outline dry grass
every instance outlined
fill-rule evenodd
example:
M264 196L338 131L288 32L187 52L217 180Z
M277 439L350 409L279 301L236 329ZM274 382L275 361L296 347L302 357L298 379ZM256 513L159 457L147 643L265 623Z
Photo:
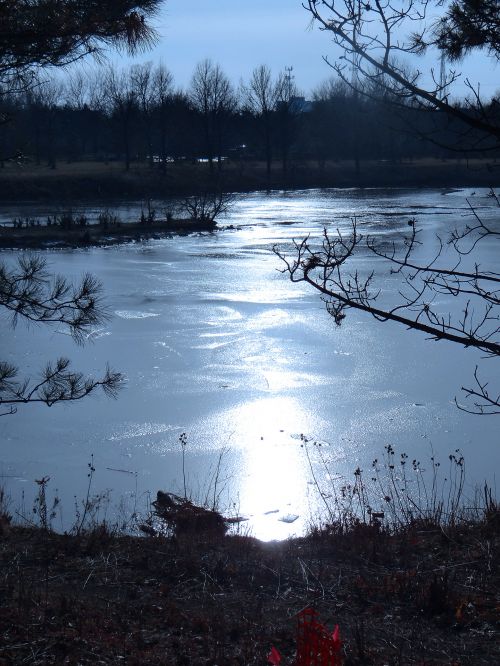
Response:
M55 534L50 527L56 505L49 504L45 479L40 481L29 528L11 525L11 507L5 493L0 494L0 664L148 664L224 666L264 664L272 645L280 651L286 663L293 664L296 646L296 616L304 607L313 607L327 626L340 625L345 665L491 665L500 663L500 507L487 487L476 499L474 512L462 510L464 462L458 451L449 456L451 486L442 486L435 461L428 491L407 478L419 473L419 463L410 461L387 446L383 458L374 463L369 481L356 469L352 483L329 489L329 524L312 529L307 537L266 544L246 535L224 535L227 523L211 506L204 509L176 496L159 492L154 513L141 524L148 537L130 537L102 522L99 496L92 497L93 460L89 463L88 490L70 534ZM370 494L390 498L391 509L384 516L370 508ZM303 438L308 457L319 449Z
M93 200L141 199L191 195L215 179L226 192L248 191L266 189L291 189L298 188L367 186L380 187L442 187L481 186L490 187L498 185L498 175L488 169L486 161L476 160L447 160L426 159L396 163L388 161L362 161L360 174L356 175L353 160L329 161L321 168L316 161L304 160L293 162L285 175L276 161L271 176L267 177L264 162L225 161L222 169L210 175L208 165L187 161L169 165L165 174L143 162L133 162L129 172L125 172L122 162L91 162L59 163L56 169L34 164L7 164L0 172L0 198L6 201L19 201L48 200L62 202Z
M498 507L493 504L479 523L461 523L447 529L418 521L392 532L379 526L354 522L348 530L331 527L306 538L268 545L240 535L221 537L136 538L111 534L104 526L97 526L80 535L60 535L40 529L11 527L0 538L0 630L3 636L0 652L0 664L202 664L206 665L263 664L272 644L292 663L295 648L295 615L308 604L316 608L327 625L340 624L344 646L345 664L500 664L500 566L499 562L500 522Z

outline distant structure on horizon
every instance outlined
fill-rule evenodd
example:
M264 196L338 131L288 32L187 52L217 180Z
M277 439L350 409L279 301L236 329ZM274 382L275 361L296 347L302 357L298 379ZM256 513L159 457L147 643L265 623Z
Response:
M297 113L310 113L313 109L313 104L310 100L306 100L304 96L293 96L290 101L290 108L292 112Z

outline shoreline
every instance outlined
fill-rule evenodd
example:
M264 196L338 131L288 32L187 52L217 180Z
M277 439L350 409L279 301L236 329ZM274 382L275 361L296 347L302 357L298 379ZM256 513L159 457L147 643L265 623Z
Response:
M491 164L485 160L458 160L429 160L395 163L384 161L363 162L358 175L351 161L330 162L322 167L312 162L293 164L285 175L276 164L269 179L262 163L224 163L224 168L211 174L206 165L183 163L170 166L165 174L144 164L134 164L127 173L119 163L87 163L61 164L57 169L9 164L0 170L0 202L7 204L14 202L54 202L70 204L75 201L109 202L115 200L143 200L191 195L210 188L232 193L258 191L327 188L351 188L386 187L425 188L500 187L500 164Z
M476 523L459 520L451 526L418 520L392 531L379 525L355 521L346 526L332 525L302 538L265 544L249 536L212 536L198 532L172 537L135 537L119 535L100 523L80 534L58 534L39 528L14 527L0 520L0 630L3 636L0 663L78 663L224 666L262 664L274 646L288 663L293 663L297 640L297 614L305 608L314 608L329 631L339 624L344 664L409 664L486 666L500 662L500 560L500 525L498 508Z
M216 222L188 219L143 220L136 222L123 222L117 219L110 223L79 223L79 216L73 217L72 206L82 208L87 204L112 209L114 205L143 201L149 205L152 200L187 197L210 191L223 192L227 195L251 192L288 192L319 189L353 189L414 190L437 189L453 191L465 188L494 188L496 182L500 188L500 163L497 175L485 161L477 160L473 166L458 159L451 161L424 160L396 165L388 162L365 163L361 176L357 177L351 163L334 163L323 169L309 165L300 165L285 177L275 168L271 181L267 180L262 165L248 165L243 169L224 163L224 170L211 176L206 165L182 164L171 166L167 175L148 169L146 165L138 165L129 172L125 172L116 164L89 163L65 165L56 170L40 167L25 169L11 165L0 170L0 206L44 205L69 211L70 225L42 224L27 218L22 226L0 225L0 249L22 249L79 248L105 246L151 238L214 231L218 228Z

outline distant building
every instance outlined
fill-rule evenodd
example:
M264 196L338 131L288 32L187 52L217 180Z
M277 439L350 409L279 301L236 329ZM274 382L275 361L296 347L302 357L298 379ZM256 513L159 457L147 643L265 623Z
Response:
M312 102L307 100L302 96L293 96L290 101L290 108L292 112L297 113L308 113L312 111L313 107Z

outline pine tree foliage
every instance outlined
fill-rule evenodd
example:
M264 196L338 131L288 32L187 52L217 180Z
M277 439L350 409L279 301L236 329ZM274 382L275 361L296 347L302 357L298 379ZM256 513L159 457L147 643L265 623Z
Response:
M150 47L155 42L156 34L148 22L159 8L160 0L0 0L0 73L2 77L16 76L33 67L64 66L89 54L100 55L106 46L128 49L133 52L139 49Z
M102 286L92 275L86 274L78 284L73 284L61 275L53 275L47 270L46 261L38 255L20 254L14 267L10 267L4 263L0 264L0 305L14 327L22 319L32 323L60 325L66 329L78 344L82 344L95 327L105 322L107 316L102 300ZM85 377L82 373L73 371L67 358L59 358L54 363L47 363L37 378L18 378L19 370L16 365L0 360L0 415L15 413L18 404L40 402L50 406L58 402L79 400L98 388L102 388L107 395L114 397L123 384L123 375L107 367L101 378Z
M442 19L438 24L437 33L437 45L450 59L454 60L462 58L474 49L486 49L488 53L500 60L500 3L496 0L460 0L451 3Z
M160 5L160 0L0 0L0 89L3 93L32 87L40 68L65 66L90 54L100 57L106 47L123 48L131 52L150 47L156 39L156 34L150 23ZM85 275L79 284L74 285L62 276L51 276L47 269L45 260L38 256L20 254L14 267L5 262L0 262L0 305L14 326L21 320L41 324L56 324L67 329L76 342L82 344L94 327L107 318L101 299L101 285L92 275ZM68 359L60 358L47 364L38 377L19 378L19 368L13 363L0 360L0 415L15 413L19 404L42 402L49 406L59 402L79 400L101 387L107 395L115 396L123 382L123 376L107 367L101 378L89 377L72 370Z

